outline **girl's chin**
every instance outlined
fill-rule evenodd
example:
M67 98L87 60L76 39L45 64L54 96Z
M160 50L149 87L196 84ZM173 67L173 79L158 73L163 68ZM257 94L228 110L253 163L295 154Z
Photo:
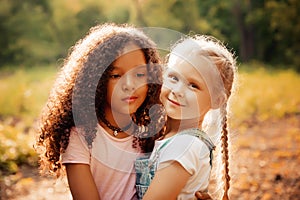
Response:
M124 108L123 106L123 108L117 111L116 114L123 115L131 115L135 113L137 109L135 108Z
M182 118L183 117L179 114L173 113L167 113L168 118L170 118L176 120L181 120Z

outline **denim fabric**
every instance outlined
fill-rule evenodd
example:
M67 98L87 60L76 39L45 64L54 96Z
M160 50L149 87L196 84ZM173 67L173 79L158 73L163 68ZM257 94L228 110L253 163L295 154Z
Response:
M136 187L138 199L142 199L148 188L154 176L156 169L156 167L157 163L149 164L150 162L149 157L140 157L142 158L138 158L135 162L136 178Z

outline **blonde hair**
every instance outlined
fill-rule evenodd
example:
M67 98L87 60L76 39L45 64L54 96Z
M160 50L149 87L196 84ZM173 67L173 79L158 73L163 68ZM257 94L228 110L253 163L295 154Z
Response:
M229 132L227 122L228 124L228 101L231 95L233 90L236 77L236 61L233 54L219 41L213 37L205 36L195 36L196 41L207 54L212 61L213 61L219 72L225 89L226 101L219 107L221 119L221 123L218 124L221 125L221 142L216 142L217 147L216 151L216 157L214 161L215 166L212 171L212 179L215 175L216 179L216 188L214 193L215 197L219 199L222 194L222 199L225 200L229 199L228 195L230 186L229 163ZM223 172L222 181L217 177ZM223 194L218 192L223 185ZM223 170L221 170L222 164L223 166ZM219 130L216 131L220 132Z
M210 192L214 199L220 199L222 195L223 200L229 199L230 178L229 171L229 145L228 116L228 102L233 90L236 77L236 61L233 53L230 52L220 41L213 37L204 35L197 35L184 38L175 44L171 52L179 52L183 57L196 56L197 62L191 64L196 65L201 64L203 58L208 61L208 65L203 68L210 70L209 74L204 74L203 78L206 79L206 84L212 88L210 92L212 102L212 109L205 116L202 126L204 130L212 139L217 147L214 153L216 155L213 163L211 179L215 181L214 187L210 188ZM209 80L205 75L213 75L213 80ZM219 97L221 97L222 101L218 101ZM215 80L216 77L219 80Z

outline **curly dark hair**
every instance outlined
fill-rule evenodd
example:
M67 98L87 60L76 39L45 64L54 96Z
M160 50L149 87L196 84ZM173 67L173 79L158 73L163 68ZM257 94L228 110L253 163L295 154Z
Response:
M161 107L152 105L160 104L159 97L162 79L162 70L159 64L160 60L155 43L150 40L145 34L136 28L126 24L118 25L109 23L93 27L85 37L77 42L70 52L54 84L45 107L42 112L38 129L37 149L40 154L40 164L43 171L56 173L58 176L62 165L60 159L61 153L63 153L68 146L71 129L76 126L84 130L86 141L90 149L96 134L96 128L98 123L104 116L104 107L106 99L108 76L111 69L111 65L116 58L121 55L123 49L129 43L134 44L141 48L147 62L148 78L148 90L146 99L136 112L131 117L137 126L147 126L147 133L149 137L135 137L133 144L134 148L140 147L143 152L148 152L152 151L154 141L160 134L163 121L163 111Z

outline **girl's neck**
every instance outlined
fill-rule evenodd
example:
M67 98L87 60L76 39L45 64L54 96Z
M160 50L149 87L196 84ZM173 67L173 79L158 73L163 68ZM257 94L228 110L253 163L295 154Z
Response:
M124 131L118 131L117 135L114 135L114 130L110 129L108 125L101 121L99 121L99 122L106 131L111 135L112 135L117 138L123 138L128 137L129 133L133 132L132 127L131 125L132 121L130 114L126 113L126 114L116 112L112 112L112 110L108 108L106 108L105 111L105 118L111 126L122 129L122 128L127 127L126 130ZM131 127L128 128L128 125L129 126Z
M163 138L167 138L171 137L184 130L192 128L197 128L201 129L202 127L202 118L200 121L197 117L197 119L191 119L181 120L173 119L168 117L167 121L165 137Z
M132 121L130 114L126 113L126 114L116 112L112 112L112 110L107 108L106 110L105 108L105 117L108 122L112 125L116 127L123 127L131 123L131 119Z

